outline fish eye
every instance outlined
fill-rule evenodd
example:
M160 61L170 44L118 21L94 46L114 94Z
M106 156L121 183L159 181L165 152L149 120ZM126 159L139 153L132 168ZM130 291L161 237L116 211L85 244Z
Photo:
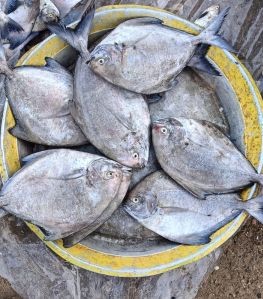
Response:
M105 179L111 179L113 177L114 173L113 171L107 171L104 176Z
M164 127L161 129L161 133L166 134L168 133L168 129Z
M98 61L99 64L102 65L106 62L105 61L103 58L100 58Z
M131 199L133 203L138 203L139 202L139 198L136 197Z
M133 159L138 159L139 158L139 154L137 153L133 153L132 155Z

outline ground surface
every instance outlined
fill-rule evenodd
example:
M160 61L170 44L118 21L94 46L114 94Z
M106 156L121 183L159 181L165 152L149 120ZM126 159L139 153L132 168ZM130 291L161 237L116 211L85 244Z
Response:
M225 251L222 255L215 270L203 284L200 289L196 298L197 299L219 299L234 298L238 297L239 299L256 298L263 298L263 237L263 228L256 220L249 220L236 236L225 247ZM0 279L0 299L19 299L19 298L6 281Z
M220 258L216 269L203 284L199 290L196 299L216 299L237 298L241 299L254 298L263 298L263 227L255 220L249 220L227 247Z

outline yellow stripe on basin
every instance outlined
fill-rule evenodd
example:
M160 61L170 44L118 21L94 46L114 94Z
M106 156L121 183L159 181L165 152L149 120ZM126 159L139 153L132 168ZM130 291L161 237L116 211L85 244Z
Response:
M161 252L148 254L146 253L139 256L130 256L118 254L110 254L89 248L80 244L68 249L64 248L61 241L53 242L45 242L48 247L64 259L80 267L96 272L114 276L135 277L153 275L170 270L195 261L203 257L221 245L235 233L246 217L246 213L242 213L239 217L228 224L219 230L213 235L212 240L209 244L200 246L180 246L165 250ZM262 103L260 94L253 80L245 68L234 56L230 56L225 51L213 47L209 52L209 56L220 69L235 93L243 114L245 127L244 138L245 148L247 157L256 168L261 167L262 157ZM121 5L117 6L109 6L98 9L95 16L92 33L95 33L113 28L118 24L128 18L132 18L140 16L151 16L161 18L168 25L194 34L198 34L198 27L190 24L188 21L178 18L172 14L159 9L145 6L129 5ZM15 123L11 113L9 111L3 120L4 122L4 129L1 133L4 141L4 150L1 154L0 159L0 172L4 174L3 165L7 165L9 176L20 167L17 143L15 139L7 133L9 128ZM43 65L45 56L53 57L64 51L67 45L57 37L51 36L22 57L18 64L28 64ZM29 224L27 225L43 240L43 234L35 225ZM243 194L244 198L248 196L247 192Z

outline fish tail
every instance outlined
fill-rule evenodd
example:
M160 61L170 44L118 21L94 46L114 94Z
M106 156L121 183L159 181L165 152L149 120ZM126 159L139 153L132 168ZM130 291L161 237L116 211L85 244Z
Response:
M217 46L217 47L225 49L232 52L236 52L232 46L224 39L217 34L219 31L224 21L224 20L228 13L230 9L230 7L228 7L223 10L214 20L211 24L196 37L193 39L194 44L200 44L202 43Z
M254 181L255 181L262 186L263 186L263 174L255 174Z
M8 77L11 77L13 75L13 71L10 68L6 59L5 51L2 43L2 41L0 38L0 74L2 74Z
M90 58L90 54L87 48L88 48L88 41L89 33L91 29L92 22L94 17L95 9L94 1L91 1L90 5L86 11L83 15L79 23L76 27L75 29L67 28L64 25L55 23L47 24L47 26L51 32L57 35L68 43L80 53L82 57L89 61Z
M1 12L2 17L1 20L1 27L0 25L1 36L3 39L7 39L10 42L12 35L14 32L19 33L25 30L15 21L7 15L2 11Z
M250 215L257 219L257 220L263 224L263 196L259 196L246 202L243 202L243 209L247 211Z

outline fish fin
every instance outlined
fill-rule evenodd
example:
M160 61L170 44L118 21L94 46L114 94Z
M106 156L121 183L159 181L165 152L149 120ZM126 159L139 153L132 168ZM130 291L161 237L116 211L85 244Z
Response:
M88 60L90 58L90 54L87 48L88 44L88 38L94 16L95 10L94 5L92 5L83 15L81 20L75 29L67 28L61 24L52 23L48 24L47 25L48 29L53 33L57 35L61 38L65 40L67 42L81 54L84 58Z
M221 76L220 72L216 69L216 67L212 65L206 57L205 57L208 51L210 46L205 44L201 44L199 45L198 45L194 55L188 63L188 66L201 71L217 76Z
M236 52L233 47L228 44L228 42L218 35L217 34L219 31L230 9L229 7L223 10L214 20L210 25L197 36L193 38L193 43L196 44L202 43L216 46L227 50L232 52Z
M15 127L14 127L10 129L9 128L9 133L15 137L16 137L23 140L28 140L28 138L26 134L22 128L17 124L16 123Z
M5 5L4 5L3 9L6 14L10 14L12 12L17 9L17 7L21 5L20 1L15 0L17 1L12 0L14 1L7 1L9 0L5 1Z
M9 67L13 68L16 64L20 57L21 51L27 44L39 34L38 32L33 32L35 33L31 33L20 45L18 42L14 43L13 42L11 46L10 44L10 50L12 50L12 54L11 57L9 57L7 62Z
M125 25L127 25L127 24L132 26L137 25L137 26L140 25L144 26L145 25L149 25L153 24L154 25L163 24L163 21L157 18L153 17L138 17L140 18L136 18L125 21Z
M69 111L68 112L64 112L59 114L49 115L50 116L39 117L39 119L54 119L66 117L71 115Z
M175 242L187 245L203 245L209 243L211 241L210 236L211 235L203 234L194 234L192 235L184 236L180 238L176 237L176 238Z
M68 70L67 69L54 59L50 57L45 57L45 63L46 61L45 67L49 69L60 70L64 72Z
M209 243L211 240L211 235L213 234L219 229L231 221L241 213L241 211L239 208L236 212L230 215L223 220L218 223L212 227L198 234L194 234L182 237L183 238L176 238L175 242L179 242L183 244L190 245L201 245Z
M159 93L155 94L147 95L145 98L146 103L147 101L147 104L152 104L158 102L163 99L164 93Z
M81 1L80 1L73 7L71 9L61 20L61 23L66 26L80 19L85 11L93 4L95 0L83 0Z
M25 30L15 21L11 18L6 15L6 20L4 20L4 24L1 27L1 38L9 40L10 38L12 33L15 32L19 33Z
M252 216L258 220L259 222L263 224L263 196L259 196L246 202L242 202L243 205L245 210Z
M255 174L254 177L255 181L262 186L263 186L263 174Z
M201 199L205 200L206 198L210 193L207 193L206 191L199 188L195 186L192 186L190 187L184 183L177 181L181 186L196 197L200 199Z
M33 161L39 158L41 158L47 156L49 154L50 150L46 151L42 151L28 155L22 158L21 160L23 164L24 165Z
M91 230L90 227L88 227L81 229L81 230L70 235L64 238L63 239L63 245L65 248L69 248L75 245L80 242L84 239L98 227L96 227Z

